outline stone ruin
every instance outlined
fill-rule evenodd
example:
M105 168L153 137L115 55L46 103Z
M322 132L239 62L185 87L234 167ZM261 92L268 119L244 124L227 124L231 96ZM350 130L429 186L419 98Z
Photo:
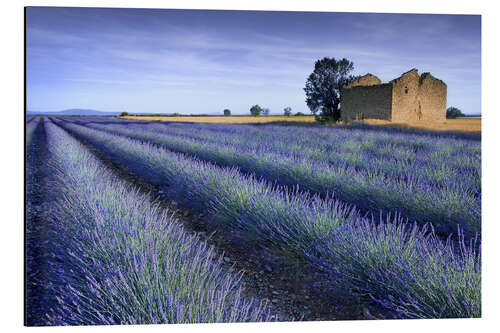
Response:
M387 83L382 83L379 78L371 74L364 75L345 87L342 94L341 105L341 117L344 122L367 119L380 119L395 122L404 122L425 121L442 122L446 120L447 87L445 83L428 73L419 74L417 69L412 69L399 77Z

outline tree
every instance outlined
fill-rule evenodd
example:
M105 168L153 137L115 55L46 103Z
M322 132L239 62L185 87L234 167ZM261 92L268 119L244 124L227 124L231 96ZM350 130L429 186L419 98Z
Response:
M291 114L292 108L290 107L285 107L284 110L284 115L286 116L290 116Z
M344 87L356 79L357 77L349 74L354 70L354 63L344 58L338 61L334 58L326 58L316 61L314 70L308 77L304 90L306 94L306 102L311 112L316 115L319 111L319 116L324 119L337 121L340 117L340 105L341 95Z
M268 108L263 108L262 110L262 114L265 116L269 116L270 112L270 109Z
M224 109L223 114L224 112L224 116L231 116L231 111L228 109Z
M120 115L122 117L127 116L130 114L127 112L122 112Z
M304 116L306 115L301 112L298 112L294 115L297 116Z
M255 105L250 108L250 112L252 116L259 116L261 114L262 110L262 109L259 105Z
M451 119L459 117L463 117L464 115L461 110L455 107L448 107L446 111L446 118L450 118Z

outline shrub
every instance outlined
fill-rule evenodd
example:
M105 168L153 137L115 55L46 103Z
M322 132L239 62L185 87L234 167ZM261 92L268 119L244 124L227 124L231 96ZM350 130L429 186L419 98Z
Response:
M262 112L263 111L261 107L259 105L255 105L250 108L250 112L252 116L259 116Z
M463 117L464 115L461 110L455 107L449 107L446 111L446 118L451 119L457 118L459 117Z

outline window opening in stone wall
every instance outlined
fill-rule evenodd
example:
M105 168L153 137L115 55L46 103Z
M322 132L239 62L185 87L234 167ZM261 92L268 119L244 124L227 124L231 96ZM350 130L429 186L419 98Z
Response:
M408 90L409 91L407 86L406 88L405 86L405 94L408 94Z

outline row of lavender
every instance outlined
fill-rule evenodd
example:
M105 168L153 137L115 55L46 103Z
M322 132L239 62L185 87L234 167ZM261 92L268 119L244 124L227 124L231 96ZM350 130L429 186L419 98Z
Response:
M275 181L282 185L298 186L311 192L326 196L330 193L340 200L354 204L359 208L376 214L380 211L385 213L398 212L410 220L424 223L431 222L438 233L446 236L456 231L458 225L463 229L467 238L473 238L481 229L481 183L480 142L400 134L391 135L384 133L355 130L273 126L251 126L164 124L121 123L114 121L98 124L103 120L96 119L90 123L87 119L75 121L90 127L153 143L174 151L183 153L224 166L237 166L245 173L253 173L270 181Z
M206 223L212 223L222 230L238 230L248 242L271 244L329 274L331 284L343 286L358 294L369 297L402 317L421 318L466 317L479 317L481 312L480 293L481 276L480 254L474 250L479 247L471 242L466 243L460 232L456 242L443 242L432 232L415 224L405 224L398 218L375 221L363 217L349 206L332 199L272 185L263 180L241 173L237 168L225 168L144 142L67 122L58 121L61 126L77 137L105 153L110 158L157 185L161 186L168 196L193 210L210 213Z
M25 126L26 134L26 139L25 144L26 142L26 147L29 147L31 144L33 137L35 131L40 121L40 118L38 117L32 117L29 122L26 123L26 128Z
M51 211L47 218L47 227L50 232L50 241L47 247L48 255L52 258L50 271L44 282L48 293L59 302L47 313L46 324L52 325L174 323L261 321L273 320L266 306L243 297L238 274L223 269L221 259L210 246L184 231L178 222L144 195L117 178L96 159L86 148L56 125L47 120L46 127L50 189Z
M25 320L26 325L33 326L43 325L43 320L44 309L50 306L50 302L42 291L42 287L45 283L44 278L45 267L44 262L44 253L43 249L45 244L43 223L40 223L43 185L42 162L43 120L37 117L26 123L25 174L25 188L26 192L25 211L25 262L26 264L25 295L27 307L26 309Z
M392 135L367 131L351 131L343 129L332 130L319 128L312 129L301 127L290 128L280 126L258 127L254 126L224 127L208 125L184 125L172 124L168 126L156 124L146 126L138 124L128 124L125 128L117 123L113 128L149 131L187 140L197 145L212 144L214 149L221 148L229 149L240 154L251 151L257 154L273 153L290 156L299 159L307 158L315 161L326 162L332 167L340 168L353 167L361 172L361 176L381 175L403 181L418 180L427 186L440 188L449 187L464 189L478 196L480 192L480 143L462 140L439 139L413 135Z

